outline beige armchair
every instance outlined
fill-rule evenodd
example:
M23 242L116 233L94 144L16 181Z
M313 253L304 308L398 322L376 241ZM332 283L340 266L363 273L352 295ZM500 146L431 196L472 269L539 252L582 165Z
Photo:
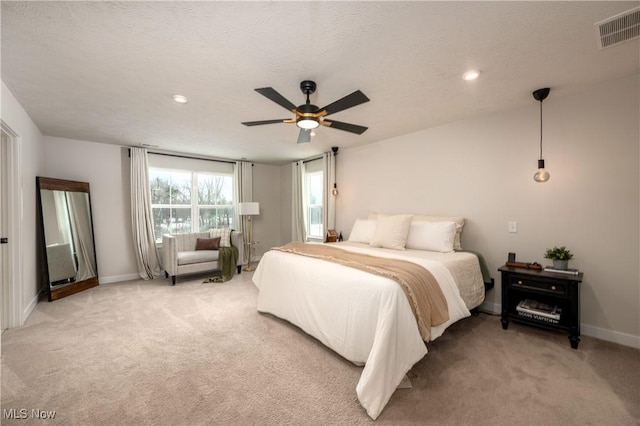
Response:
M176 276L206 271L213 271L220 270L219 260L218 262L219 251L215 250L195 250L196 244L198 238L210 238L210 232L203 232L199 233L171 234L164 234L162 250L163 266L166 278L171 276L173 286L176 282ZM241 274L241 268L244 257L244 246L243 233L236 231L231 231L231 244L238 248L237 270Z

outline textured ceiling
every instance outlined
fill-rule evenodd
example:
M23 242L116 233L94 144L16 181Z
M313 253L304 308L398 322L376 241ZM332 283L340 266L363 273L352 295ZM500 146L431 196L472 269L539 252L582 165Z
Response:
M638 39L598 51L594 23L637 6L639 2L176 2L1 2L1 78L45 135L125 145L150 144L162 150L271 163L306 158L336 146L344 148L370 143L483 113L527 105L537 108L530 92L549 85L554 96L585 89L588 84L640 72L640 48ZM319 84L311 102L321 107L360 88L372 101L334 115L330 118L370 127L362 136L322 126L309 144L296 145L297 129L292 123L247 127L240 122L291 117L288 112L252 89L270 85L295 104L304 103L299 82L310 78ZM474 82L463 81L461 75L469 68L481 69L483 75ZM186 95L190 102L183 106L172 101L172 94Z

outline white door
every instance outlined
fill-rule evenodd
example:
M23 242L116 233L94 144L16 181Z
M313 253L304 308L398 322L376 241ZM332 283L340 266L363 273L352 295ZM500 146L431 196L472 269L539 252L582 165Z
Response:
M2 130L0 145L0 239L0 277L0 288L2 299L0 306L0 329L4 330L7 326L9 322L7 317L8 311L9 293L8 289L9 283L8 272L8 244L5 243L4 239L7 235L7 212L8 202L7 198L8 188L7 162L8 142L8 135Z
M22 235L20 213L19 207L21 194L19 183L21 175L19 137L15 132L0 119L0 237L4 239L0 241L0 326L2 330L22 325L19 304L22 294L19 284L21 280L22 259L19 255L21 248L20 240Z

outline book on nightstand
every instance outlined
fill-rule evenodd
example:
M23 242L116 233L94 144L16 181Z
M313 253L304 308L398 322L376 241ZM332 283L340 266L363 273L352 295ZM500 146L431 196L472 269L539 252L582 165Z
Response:
M560 320L561 314L561 310L558 306L542 303L532 299L525 299L520 301L516 308L516 310L520 316L556 323Z
M534 314L529 312L521 311L517 311L518 316L520 317L527 318L546 323L553 324L559 324L560 322L560 318L553 318L546 316L538 314Z

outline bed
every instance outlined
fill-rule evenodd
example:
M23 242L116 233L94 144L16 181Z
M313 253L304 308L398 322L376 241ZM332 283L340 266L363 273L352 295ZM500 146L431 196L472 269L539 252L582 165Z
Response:
M295 325L356 365L365 365L356 389L359 402L374 421L381 413L393 393L412 366L426 355L427 350L407 297L401 287L392 279L324 260L276 250L271 250L264 254L253 276L253 281L259 290L257 311L274 315ZM364 238L370 242L360 242L355 224L350 241L330 245L340 250L406 260L421 265L433 275L445 296L449 319L442 324L431 327L429 340L437 339L453 323L470 315L470 310L480 305L484 299L485 284L477 255L467 252L443 252L409 248L402 250L385 247L371 247L372 235Z

